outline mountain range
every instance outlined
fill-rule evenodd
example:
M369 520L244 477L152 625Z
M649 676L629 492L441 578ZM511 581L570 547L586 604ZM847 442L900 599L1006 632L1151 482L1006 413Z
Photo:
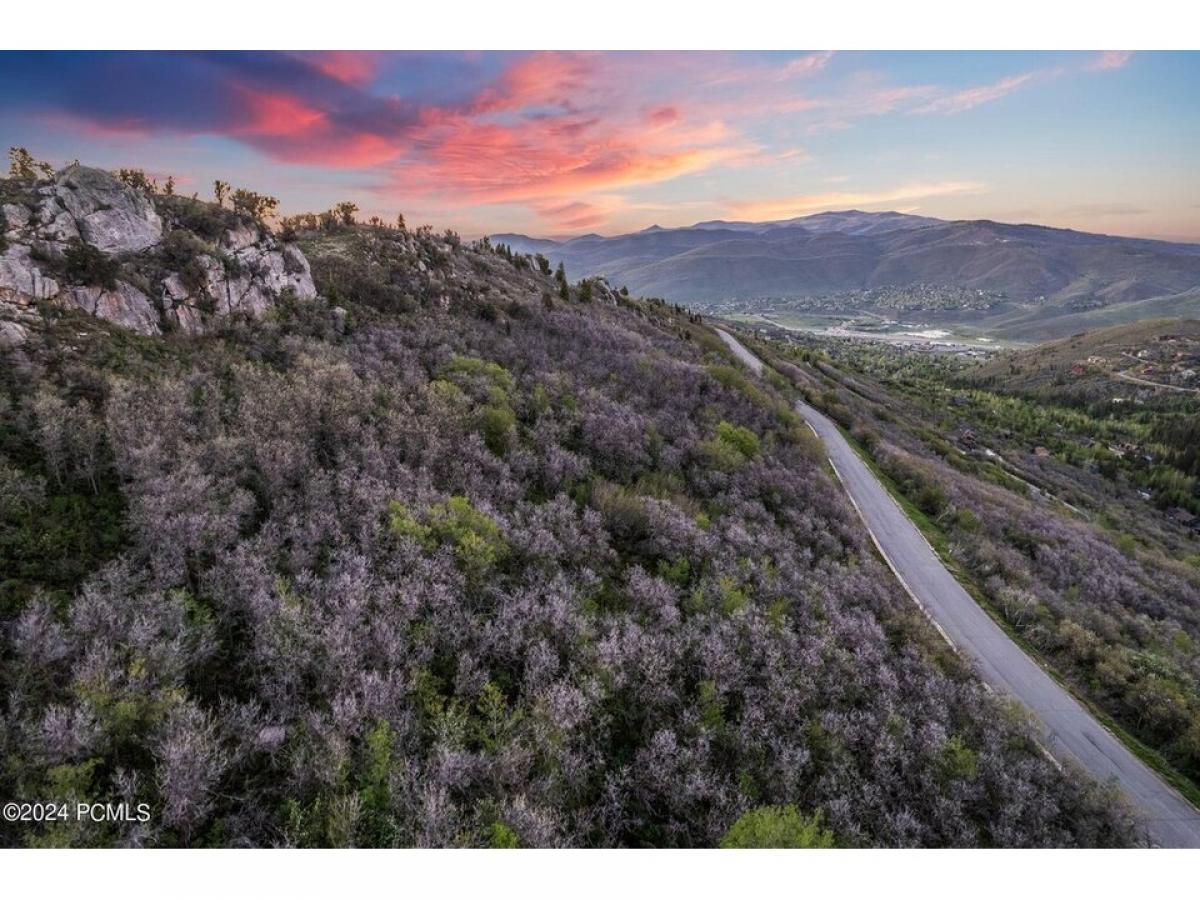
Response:
M544 254L555 264L563 262L570 278L601 276L636 293L712 309L734 305L750 311L784 301L798 304L835 294L865 293L841 298L840 307L850 311L875 308L880 302L869 292L930 286L984 292L992 299L981 312L978 303L947 309L944 298L926 307L938 318L966 317L1009 333L1067 333L1082 327L1195 311L1200 305L1200 245L1111 236L1026 224L1008 224L985 220L950 221L898 213L849 210L770 222L709 221L682 228L651 227L639 232L608 237L590 234L563 240L537 239L518 234L496 234L490 238L519 252Z

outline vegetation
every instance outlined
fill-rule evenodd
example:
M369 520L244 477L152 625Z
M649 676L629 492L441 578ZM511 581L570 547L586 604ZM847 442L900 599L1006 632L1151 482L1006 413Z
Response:
M1189 562L1200 550L1200 536L1188 519L1200 500L1188 442L1196 433L1184 398L1134 386L1127 392L1105 375L1091 385L1039 376L1084 353L1096 360L1111 346L1123 357L1142 339L1158 345L1161 333L1187 334L1190 323L1149 323L1082 337L983 364L865 344L834 344L783 353L801 363L803 383L814 402L834 411L885 476L927 518L951 560L1017 638L1049 662L1073 689L1146 747L1190 796L1200 796L1200 570ZM995 374L1015 366L1025 374L1010 383Z
M946 648L875 558L852 510L789 411L789 386L735 378L724 344L683 309L593 288L593 303L531 258L461 244L454 236L320 218L293 226L324 298L276 305L263 320L221 319L203 338L139 338L72 311L49 316L0 373L0 569L5 576L0 612L0 795L150 804L151 818L95 831L0 822L0 842L13 845L272 846L751 846L1039 846L1103 846L1137 844L1140 831L1113 791L1056 768L1038 751L1028 724L986 693ZM181 220L198 201L159 195L155 202ZM956 484L947 483L946 503L961 506Z
M53 173L53 169L48 163L35 159L31 153L25 147L14 147L9 148L9 156L10 162L9 173L10 177L26 181L31 181L41 177L50 177Z
M820 813L807 817L801 815L793 805L756 808L746 813L733 824L720 843L722 849L826 849L835 846L832 832L822 828Z

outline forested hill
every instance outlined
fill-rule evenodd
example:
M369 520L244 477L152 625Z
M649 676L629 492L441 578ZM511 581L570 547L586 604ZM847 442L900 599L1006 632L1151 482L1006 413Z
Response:
M258 846L711 846L756 834L845 846L1106 845L1138 842L1139 832L1113 794L1056 768L1036 747L1027 723L979 687L888 575L789 404L788 384L751 382L706 327L682 310L613 293L601 282L559 282L530 260L444 235L352 223L353 213L298 219L273 236L244 209L222 231L199 233L188 222L227 222L221 208L183 204L134 186L156 208L187 207L161 224L172 243L110 253L80 236L64 243L59 287L127 283L156 305L158 277L184 268L197 327L140 334L70 303L22 303L19 339L0 352L0 795L149 805L149 819L104 826L0 824L4 845ZM238 279L231 230L246 226L263 252L295 252L312 274L312 297L284 289L249 307L220 307L209 257Z

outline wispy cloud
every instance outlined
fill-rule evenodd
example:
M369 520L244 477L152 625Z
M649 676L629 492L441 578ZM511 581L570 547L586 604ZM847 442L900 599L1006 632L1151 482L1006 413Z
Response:
M1110 70L1124 67L1134 55L1134 51L1122 50L1101 51L1088 67L1095 70Z
M826 67L834 55L834 51L822 51L793 59L784 64L776 74L776 80L785 80L818 72Z
M0 107L5 119L80 157L91 147L176 148L181 176L190 165L201 183L247 162L245 150L273 165L262 167L324 202L325 191L350 194L364 207L435 210L442 222L512 219L562 231L634 225L649 213L674 222L673 211L697 202L708 216L734 209L759 219L841 206L907 206L931 197L980 189L974 178L995 180L986 165L950 152L934 164L913 128L896 128L895 145L858 147L848 130L868 120L967 113L1010 98L1006 111L1051 80L1086 93L1085 81L1130 64L1130 51L1046 55L981 85L965 81L976 62L942 55L919 67L895 65L891 56L822 51L795 53L384 53L323 52L0 53ZM814 189L848 186L820 182L821 164L844 166L821 156L834 144L849 151L846 166L876 164L896 189L813 194L728 204L718 198L766 195L784 179L809 171ZM965 180L942 180L929 173L955 172ZM916 68L925 73L919 82L903 79Z
M980 193L987 189L985 184L968 181L910 182L893 188L873 191L838 191L746 202L732 202L729 207L735 214L753 220L784 219L820 211L897 204L950 195Z
M939 97L913 110L916 114L957 114L1002 98L1032 81L1036 73L1028 72L1003 78L993 83L960 90Z
M1151 211L1147 208L1124 202L1109 202L1107 203L1090 203L1074 205L1060 210L1060 214L1069 217L1130 216L1146 215Z

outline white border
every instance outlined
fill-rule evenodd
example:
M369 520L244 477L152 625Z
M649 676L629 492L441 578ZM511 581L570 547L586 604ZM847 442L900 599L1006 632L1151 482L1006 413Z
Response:
M386 3L375 0L339 0L335 3L223 0L174 5L155 0L60 0L52 5L8 1L0 18L0 49L204 49L229 48L294 49L954 49L1194 49L1200 46L1197 5L1186 0L1140 0L1135 4L1111 0L1008 0L1000 4L950 0L849 0L813 3L782 0L742 0L717 4L614 0L574 4L561 0L453 0Z
M173 6L147 0L61 1L52 5L9 2L0 16L0 47L5 49L282 48L515 49L550 48L607 49L1192 49L1200 45L1195 4L1166 0L1067 2L1008 0L1002 4L973 4L962 0L843 0L835 4L788 4L778 0L747 0L710 6L627 0L575 5L558 0L503 0L382 4L377 0L339 0L336 4L218 1ZM363 895L511 898L746 898L799 896L998 900L1019 896L1154 897L1162 900L1194 893L1200 853L1193 851L925 851L804 851L794 852L602 851L480 852L456 851L116 851L110 852L0 851L0 888L7 896L162 897L284 897L295 900Z
M185 850L181 851L12 851L0 854L0 881L8 897L79 896L90 900L152 898L282 898L293 900L382 897L590 900L709 898L720 900L766 900L770 898L871 898L935 900L1011 900L1015 897L1155 898L1161 900L1193 895L1198 851L816 851L598 851L576 850L518 851L219 851Z

